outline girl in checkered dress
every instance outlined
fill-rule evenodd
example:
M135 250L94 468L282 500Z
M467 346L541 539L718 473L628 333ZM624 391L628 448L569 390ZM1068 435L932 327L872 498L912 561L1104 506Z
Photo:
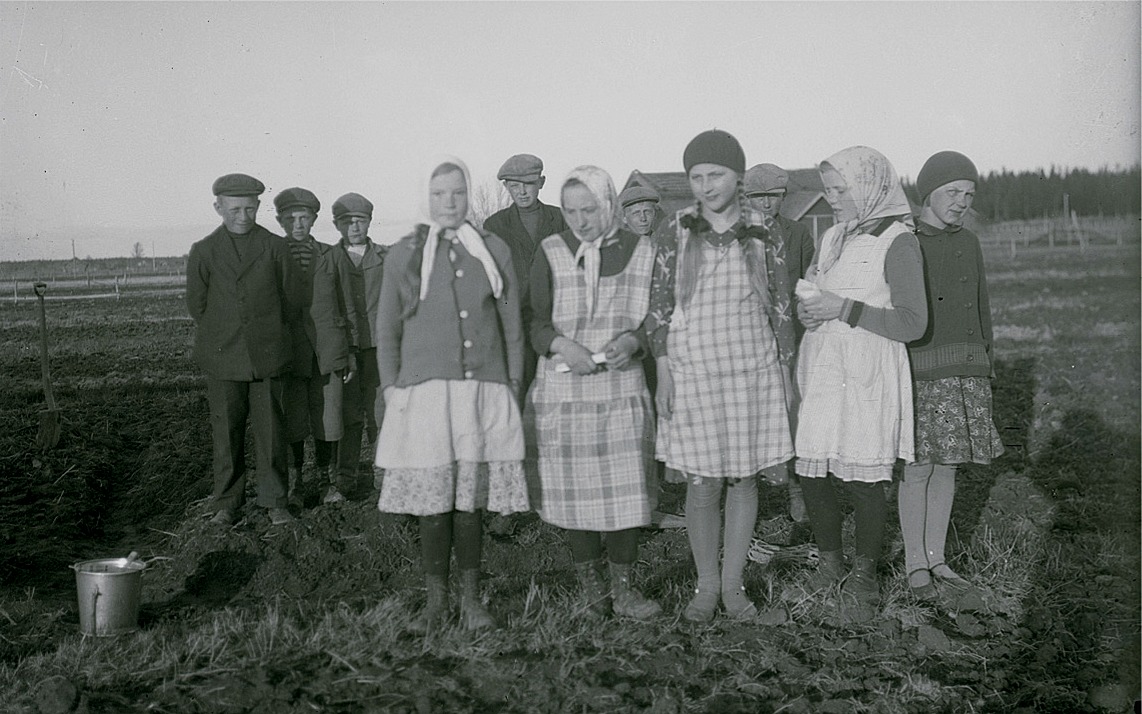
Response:
M910 207L893 167L880 152L858 145L835 154L819 165L822 181L837 222L821 238L816 257L798 291L798 315L807 328L796 365L801 403L797 422L795 471L801 478L806 507L821 554L821 566L813 585L830 585L844 577L841 536L842 515L833 485L843 486L853 504L856 522L855 557L843 591L857 602L853 617L868 618L879 601L876 568L882 548L887 509L884 484L890 481L897 460L913 461L913 400L906 343L923 335L928 318L920 247L912 230Z
M772 483L784 483L793 450L788 409L793 339L788 276L765 217L748 209L741 187L746 158L736 138L716 129L699 134L685 150L683 160L698 205L682 210L656 236L659 241L647 328L658 365L658 457L688 482L686 508L687 531L698 576L696 593L682 614L689 621L705 622L712 619L720 601L730 617L750 618L757 610L745 594L742 575L757 515L758 499L756 476L762 472ZM725 490L724 533L721 499Z
M565 529L587 607L602 615L612 608L619 615L645 620L658 614L662 609L631 586L631 568L637 558L637 527L648 525L656 491L653 463L654 424L652 407L638 353L645 351L645 332L640 328L647 314L655 250L650 240L620 229L617 197L611 177L598 167L580 166L567 175L561 190L561 205L569 230L542 239L532 265L530 285L530 338L539 358L536 377L528 393L524 416L529 457L538 467L529 474L529 500L544 521ZM610 566L610 596L601 580L604 539Z

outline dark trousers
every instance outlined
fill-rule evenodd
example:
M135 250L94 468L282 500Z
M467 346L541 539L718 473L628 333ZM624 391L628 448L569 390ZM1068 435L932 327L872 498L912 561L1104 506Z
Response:
M602 533L595 531L588 531L565 529L566 536L572 552L572 559L576 564L598 560L603 557L603 543L605 539L608 560L613 563L623 565L633 564L637 560L638 544L636 527L622 530Z
M837 488L844 488L852 503L855 516L855 554L875 561L879 559L882 551L887 517L887 505L884 482L869 483L852 481L844 483L830 474L827 478L800 478L806 508L818 547L822 551L840 551L842 547L842 531L843 515L836 491Z
M342 413L343 431L338 447L338 489L353 491L356 487L363 432L367 425L371 441L375 441L379 421L378 417L383 418L383 400L378 398L379 377L375 347L359 351L357 358L358 370L354 378L345 384L342 393Z
M285 507L287 502L287 450L283 404L283 384L278 378L249 381L230 381L207 378L207 390L213 445L213 465L214 479L213 500L215 509L237 509L243 504L245 491L245 436L248 416L253 431L256 454L257 505L269 508Z

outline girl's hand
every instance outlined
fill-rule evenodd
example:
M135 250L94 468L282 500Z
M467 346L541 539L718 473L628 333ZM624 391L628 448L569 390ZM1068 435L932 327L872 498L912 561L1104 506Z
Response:
M810 316L803 304L798 301L796 310L799 321L809 330L814 330L823 322Z
M822 290L817 294L808 295L803 298L800 303L811 318L822 322L840 318L844 305L844 299L838 295L829 291Z
M607 360L607 367L621 370L629 364L633 355L638 351L639 345L637 338L629 333L623 333L610 342L604 349Z
M674 392L674 383L666 356L656 360L657 371L656 406L659 416L668 419L672 416Z
M558 337L552 344L552 351L560 357L568 366L574 374L581 376L593 374L599 370L600 366L593 361L591 352L581 345L565 337Z

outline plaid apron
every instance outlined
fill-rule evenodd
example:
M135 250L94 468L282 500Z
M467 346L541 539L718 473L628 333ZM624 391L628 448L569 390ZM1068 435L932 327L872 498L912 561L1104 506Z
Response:
M526 402L524 418L528 457L538 468L529 469L529 500L544 521L563 528L596 531L615 531L649 524L656 494L652 453L654 438L653 411L641 363L635 359L623 370L608 369L587 376L555 371L556 362L542 355ZM585 272L575 265L573 255L559 234L544 239L540 246L548 259L553 279L553 324L558 333L596 353L621 333L638 329L647 312L655 249L649 239L641 238L625 269L617 275L600 277L594 319L587 320Z
M765 308L752 288L744 251L737 240L722 248L695 237L685 249L705 251L702 269L689 305L676 304L667 339L667 350L675 387L672 417L658 419L658 455L668 466L691 476L739 478L755 475L763 468L789 460L793 454L789 420L776 343Z

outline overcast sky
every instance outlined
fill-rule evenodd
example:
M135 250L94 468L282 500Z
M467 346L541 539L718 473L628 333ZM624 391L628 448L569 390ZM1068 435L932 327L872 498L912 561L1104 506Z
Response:
M742 141L749 165L767 160L790 168L807 168L846 146L865 143L886 153L902 176L914 177L928 155L947 148L966 152L982 170L1133 166L1139 159L1139 2L914 2L413 2L365 3L301 2L0 2L0 260L70 257L74 238L78 257L126 256L137 239L160 256L179 255L220 222L212 209L211 183L218 175L241 170L268 185L258 222L275 231L271 197L286 186L308 186L324 203L314 235L330 243L337 237L328 208L345 191L361 192L376 203L374 236L389 239L416 215L418 174L431 154L454 153L469 163L475 183L491 182L505 157L523 151L543 157L549 181L540 198L556 204L560 180L572 167L589 162L609 170L619 188L631 170L680 171L682 149L695 133L717 126Z

